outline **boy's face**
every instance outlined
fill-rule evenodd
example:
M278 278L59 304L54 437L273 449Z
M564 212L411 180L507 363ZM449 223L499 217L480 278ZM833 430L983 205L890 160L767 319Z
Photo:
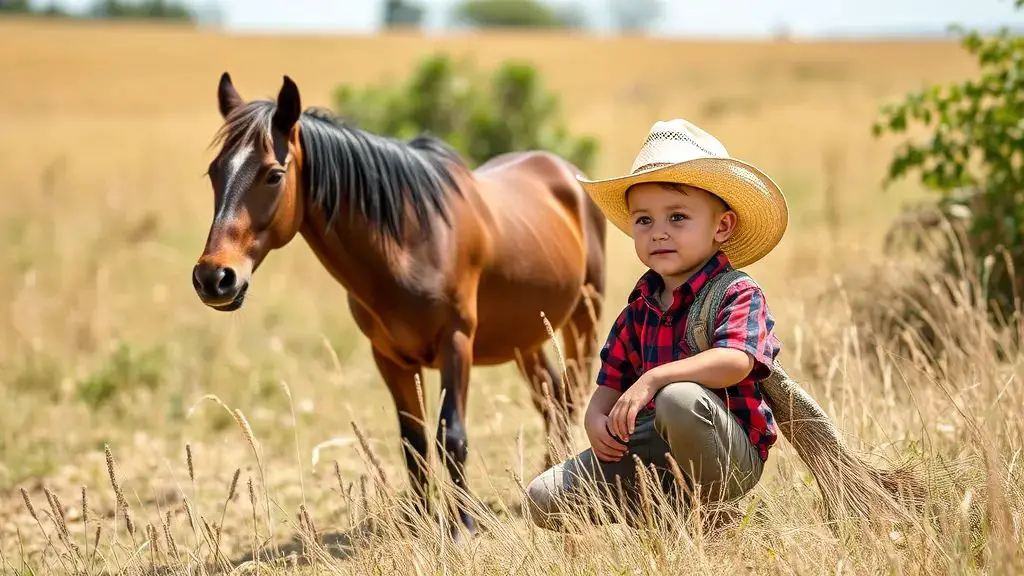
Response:
M627 193L627 202L630 212L635 249L642 262L667 280L684 281L718 250L719 246L732 234L737 216L717 197L701 189L682 185L654 183L643 183L631 187Z

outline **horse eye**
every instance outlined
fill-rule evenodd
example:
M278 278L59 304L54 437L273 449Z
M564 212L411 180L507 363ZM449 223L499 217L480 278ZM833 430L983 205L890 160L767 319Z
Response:
M270 172L267 178L266 183L271 186L275 186L281 183L284 174L282 171L276 170L271 172Z

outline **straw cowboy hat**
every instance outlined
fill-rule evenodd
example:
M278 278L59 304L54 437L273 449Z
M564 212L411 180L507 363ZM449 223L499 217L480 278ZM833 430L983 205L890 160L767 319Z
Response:
M788 207L783 194L771 178L752 165L730 157L724 146L713 136L683 118L656 122L649 131L628 175L593 181L577 175L578 180L612 223L626 234L632 236L630 219L624 193L630 186L645 182L673 182L701 188L722 198L738 216L733 235L721 248L735 268L741 268L763 258L779 243L788 225Z

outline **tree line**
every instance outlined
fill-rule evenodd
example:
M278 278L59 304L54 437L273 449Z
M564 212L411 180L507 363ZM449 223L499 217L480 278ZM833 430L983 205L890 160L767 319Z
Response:
M450 25L483 28L546 28L581 29L592 25L587 16L598 2L605 2L614 28L621 32L641 32L647 30L662 14L663 0L563 0L556 2L549 0L461 0L448 15ZM195 23L200 16L185 3L172 0L95 0L84 12L70 12L51 1L36 6L29 0L0 0L0 14L34 15L47 17L113 19L125 18L174 20ZM383 5L382 19L385 28L419 28L424 24L426 9L420 0L386 0Z
M40 6L34 6L30 0L0 0L0 14L34 15L38 16L62 18L127 19L153 19L192 22L196 22L197 14L185 4L171 0L96 0L84 11L80 13L67 11L53 2Z
M613 27L622 32L639 32L648 29L662 14L663 0L563 0L559 2L536 0L464 0L455 5L449 16L450 23L459 26L487 28L547 28L580 29L590 25L586 14L593 12L596 4L605 3L611 15ZM419 0L386 0L384 8L384 26L390 28L417 28L422 26L425 16L425 9Z

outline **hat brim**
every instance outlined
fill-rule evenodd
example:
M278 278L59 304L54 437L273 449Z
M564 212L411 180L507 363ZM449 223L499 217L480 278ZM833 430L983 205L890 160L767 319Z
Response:
M591 181L577 174L576 178L609 220L626 235L632 237L632 227L624 192L631 186L646 182L669 182L689 185L706 190L722 198L737 215L737 222L732 236L721 248L735 268L740 268L756 262L768 254L781 240L788 225L788 205L779 187L770 177L754 166L739 160L728 158L701 158L654 168L625 176Z

